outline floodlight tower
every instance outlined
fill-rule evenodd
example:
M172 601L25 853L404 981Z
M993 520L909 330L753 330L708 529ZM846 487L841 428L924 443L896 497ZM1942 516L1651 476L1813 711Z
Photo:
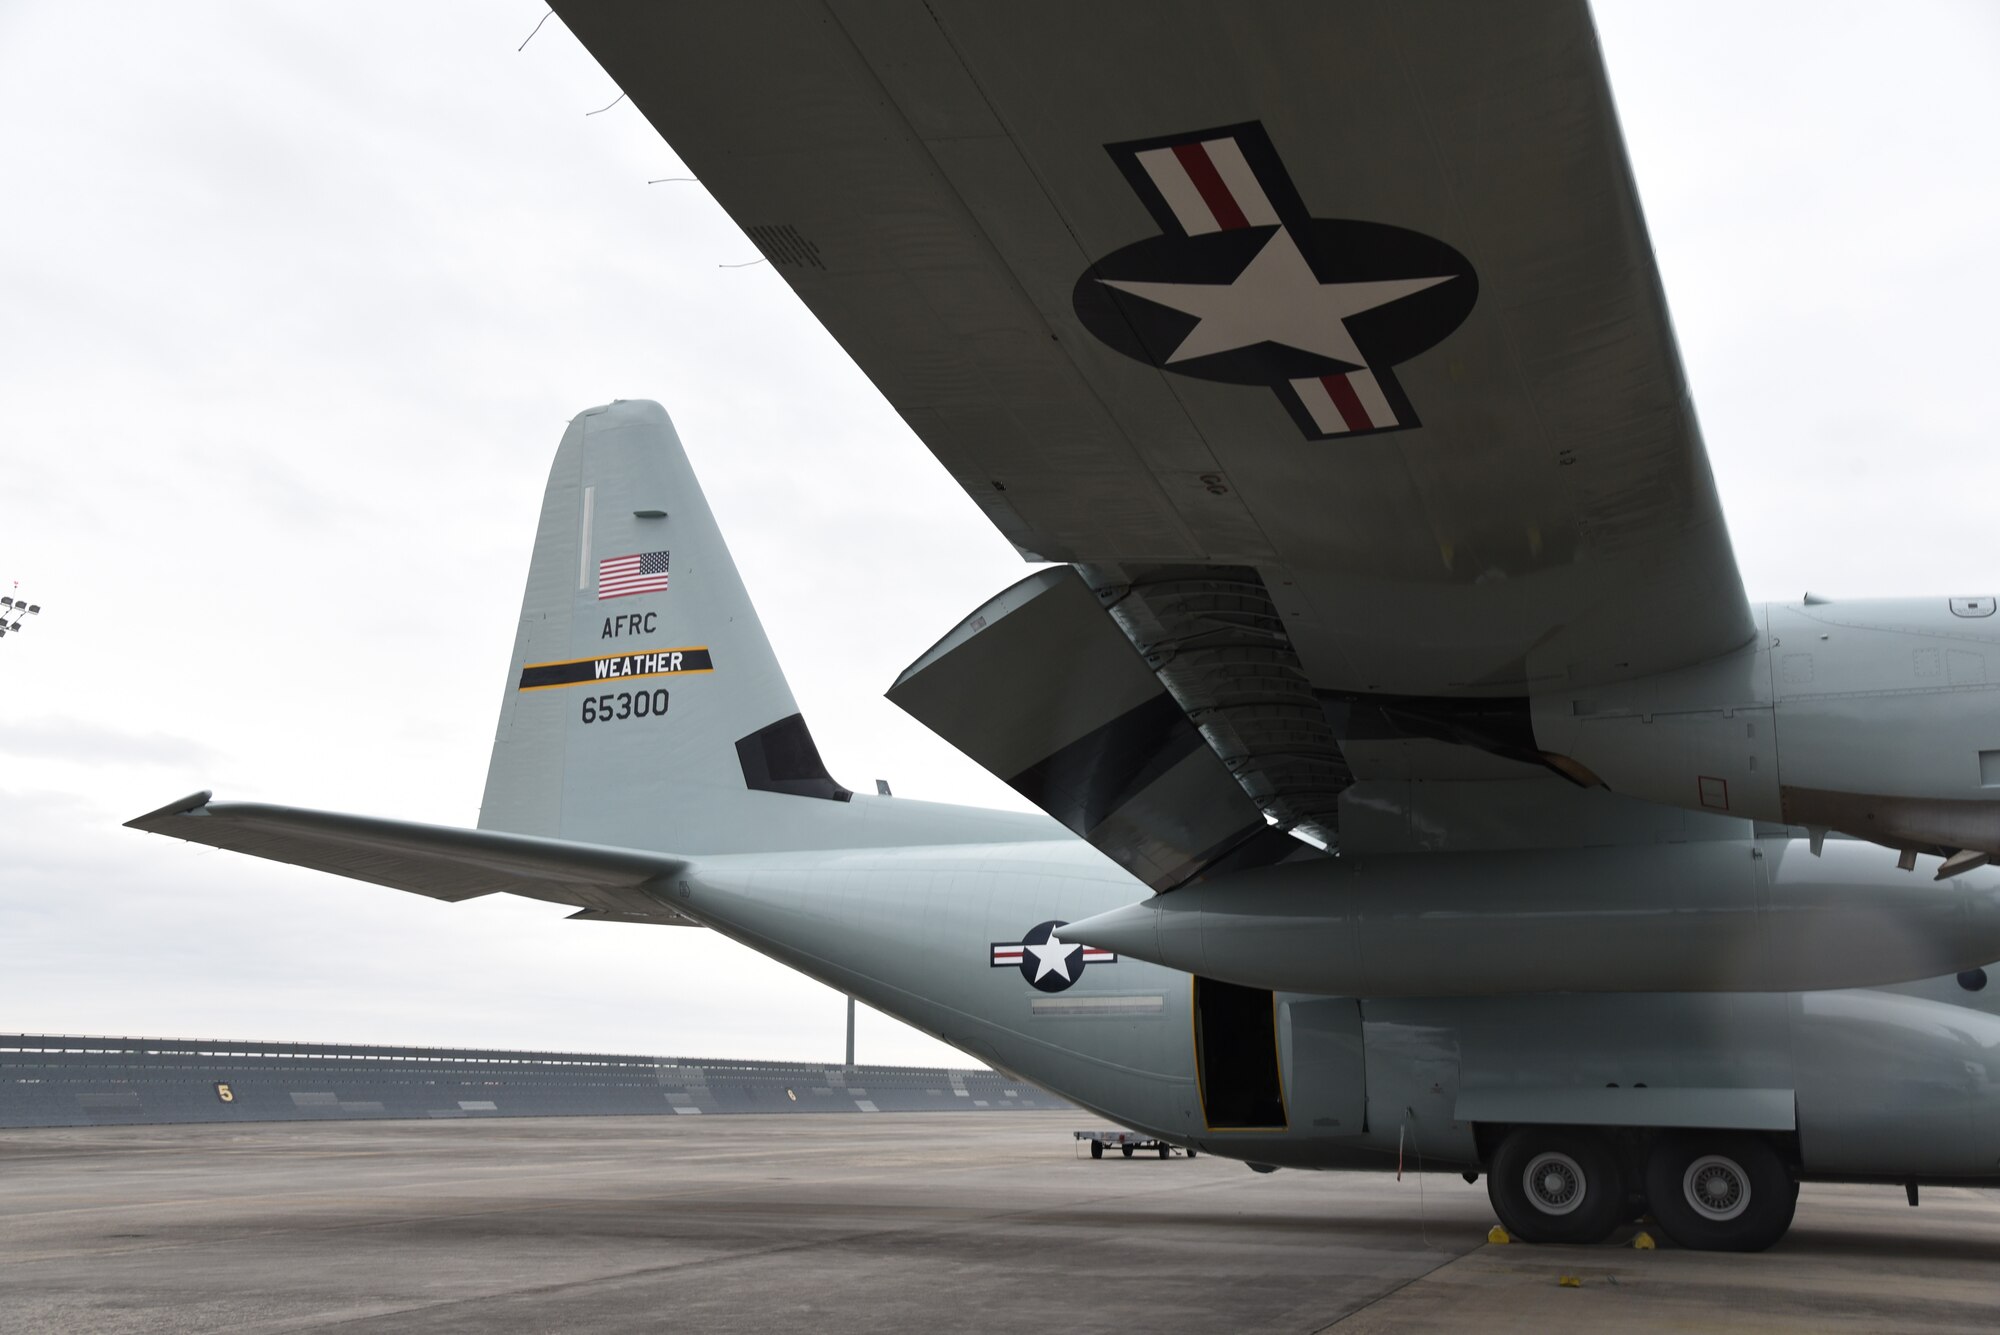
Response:
M0 596L0 639L10 632L17 633L23 629L23 623L19 618L24 615L38 615L41 610L40 604L30 604L25 600L10 596Z

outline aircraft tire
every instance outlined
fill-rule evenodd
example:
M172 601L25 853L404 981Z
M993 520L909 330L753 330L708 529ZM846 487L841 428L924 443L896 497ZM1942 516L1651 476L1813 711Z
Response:
M1769 1248L1790 1229L1799 1189L1777 1152L1763 1139L1747 1134L1699 1133L1665 1137L1655 1146L1647 1166L1648 1195L1656 1221L1673 1242L1691 1250L1754 1252Z
M1128 1159L1134 1156L1134 1147L1129 1145L1121 1147L1122 1156Z
M1090 1154L1093 1159L1102 1159L1104 1150L1103 1142L1094 1140L1090 1143Z
M1170 1148L1166 1145L1162 1144L1158 1150L1158 1157L1161 1159L1167 1159L1170 1155Z
M1486 1174L1490 1201L1503 1226L1516 1239L1532 1243L1594 1243L1604 1239L1627 1211L1629 1195L1616 1157L1601 1136L1586 1129L1534 1127L1517 1127L1501 1143Z
M1197 1157L1197 1153L1192 1147L1188 1147L1185 1152L1187 1158L1191 1160Z

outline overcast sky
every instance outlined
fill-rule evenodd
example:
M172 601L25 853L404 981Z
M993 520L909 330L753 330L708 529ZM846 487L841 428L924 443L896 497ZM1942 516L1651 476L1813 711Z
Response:
M628 102L594 116L618 91L556 19L516 53L544 9L539 0L295 5L0 0L0 573L47 610L0 651L0 1030L596 1048L696 1055L839 1058L843 1009L837 996L706 932L560 923L561 908L496 897L456 906L134 833L118 822L188 792L473 824L548 458L573 411L615 397L658 398L676 422L832 772L852 786L888 777L899 795L1018 806L1012 794L880 698L895 673L968 610L1024 572L1016 557L786 288L755 250L697 185L645 185L683 169ZM1624 126L1741 564L1753 597L2000 591L1993 551L2000 211L1992 147L2000 116L2000 5L1604 4L1598 14ZM964 1061L883 1017L865 1018L863 1061Z

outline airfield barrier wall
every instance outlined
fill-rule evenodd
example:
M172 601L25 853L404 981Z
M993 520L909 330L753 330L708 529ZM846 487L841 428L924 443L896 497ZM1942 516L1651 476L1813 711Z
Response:
M535 1116L676 1115L986 1111L1070 1106L1047 1092L989 1070L700 1059L616 1054L18 1034L0 1036L0 1127L250 1121Z

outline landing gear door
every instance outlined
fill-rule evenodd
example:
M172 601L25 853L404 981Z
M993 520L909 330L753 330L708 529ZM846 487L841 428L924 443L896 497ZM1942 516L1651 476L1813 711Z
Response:
M1345 998L1317 998L1284 1003L1280 1008L1280 1028L1285 1052L1284 1071L1294 1129L1307 1136L1353 1136L1365 1130L1366 1092L1364 1052L1359 1001Z

